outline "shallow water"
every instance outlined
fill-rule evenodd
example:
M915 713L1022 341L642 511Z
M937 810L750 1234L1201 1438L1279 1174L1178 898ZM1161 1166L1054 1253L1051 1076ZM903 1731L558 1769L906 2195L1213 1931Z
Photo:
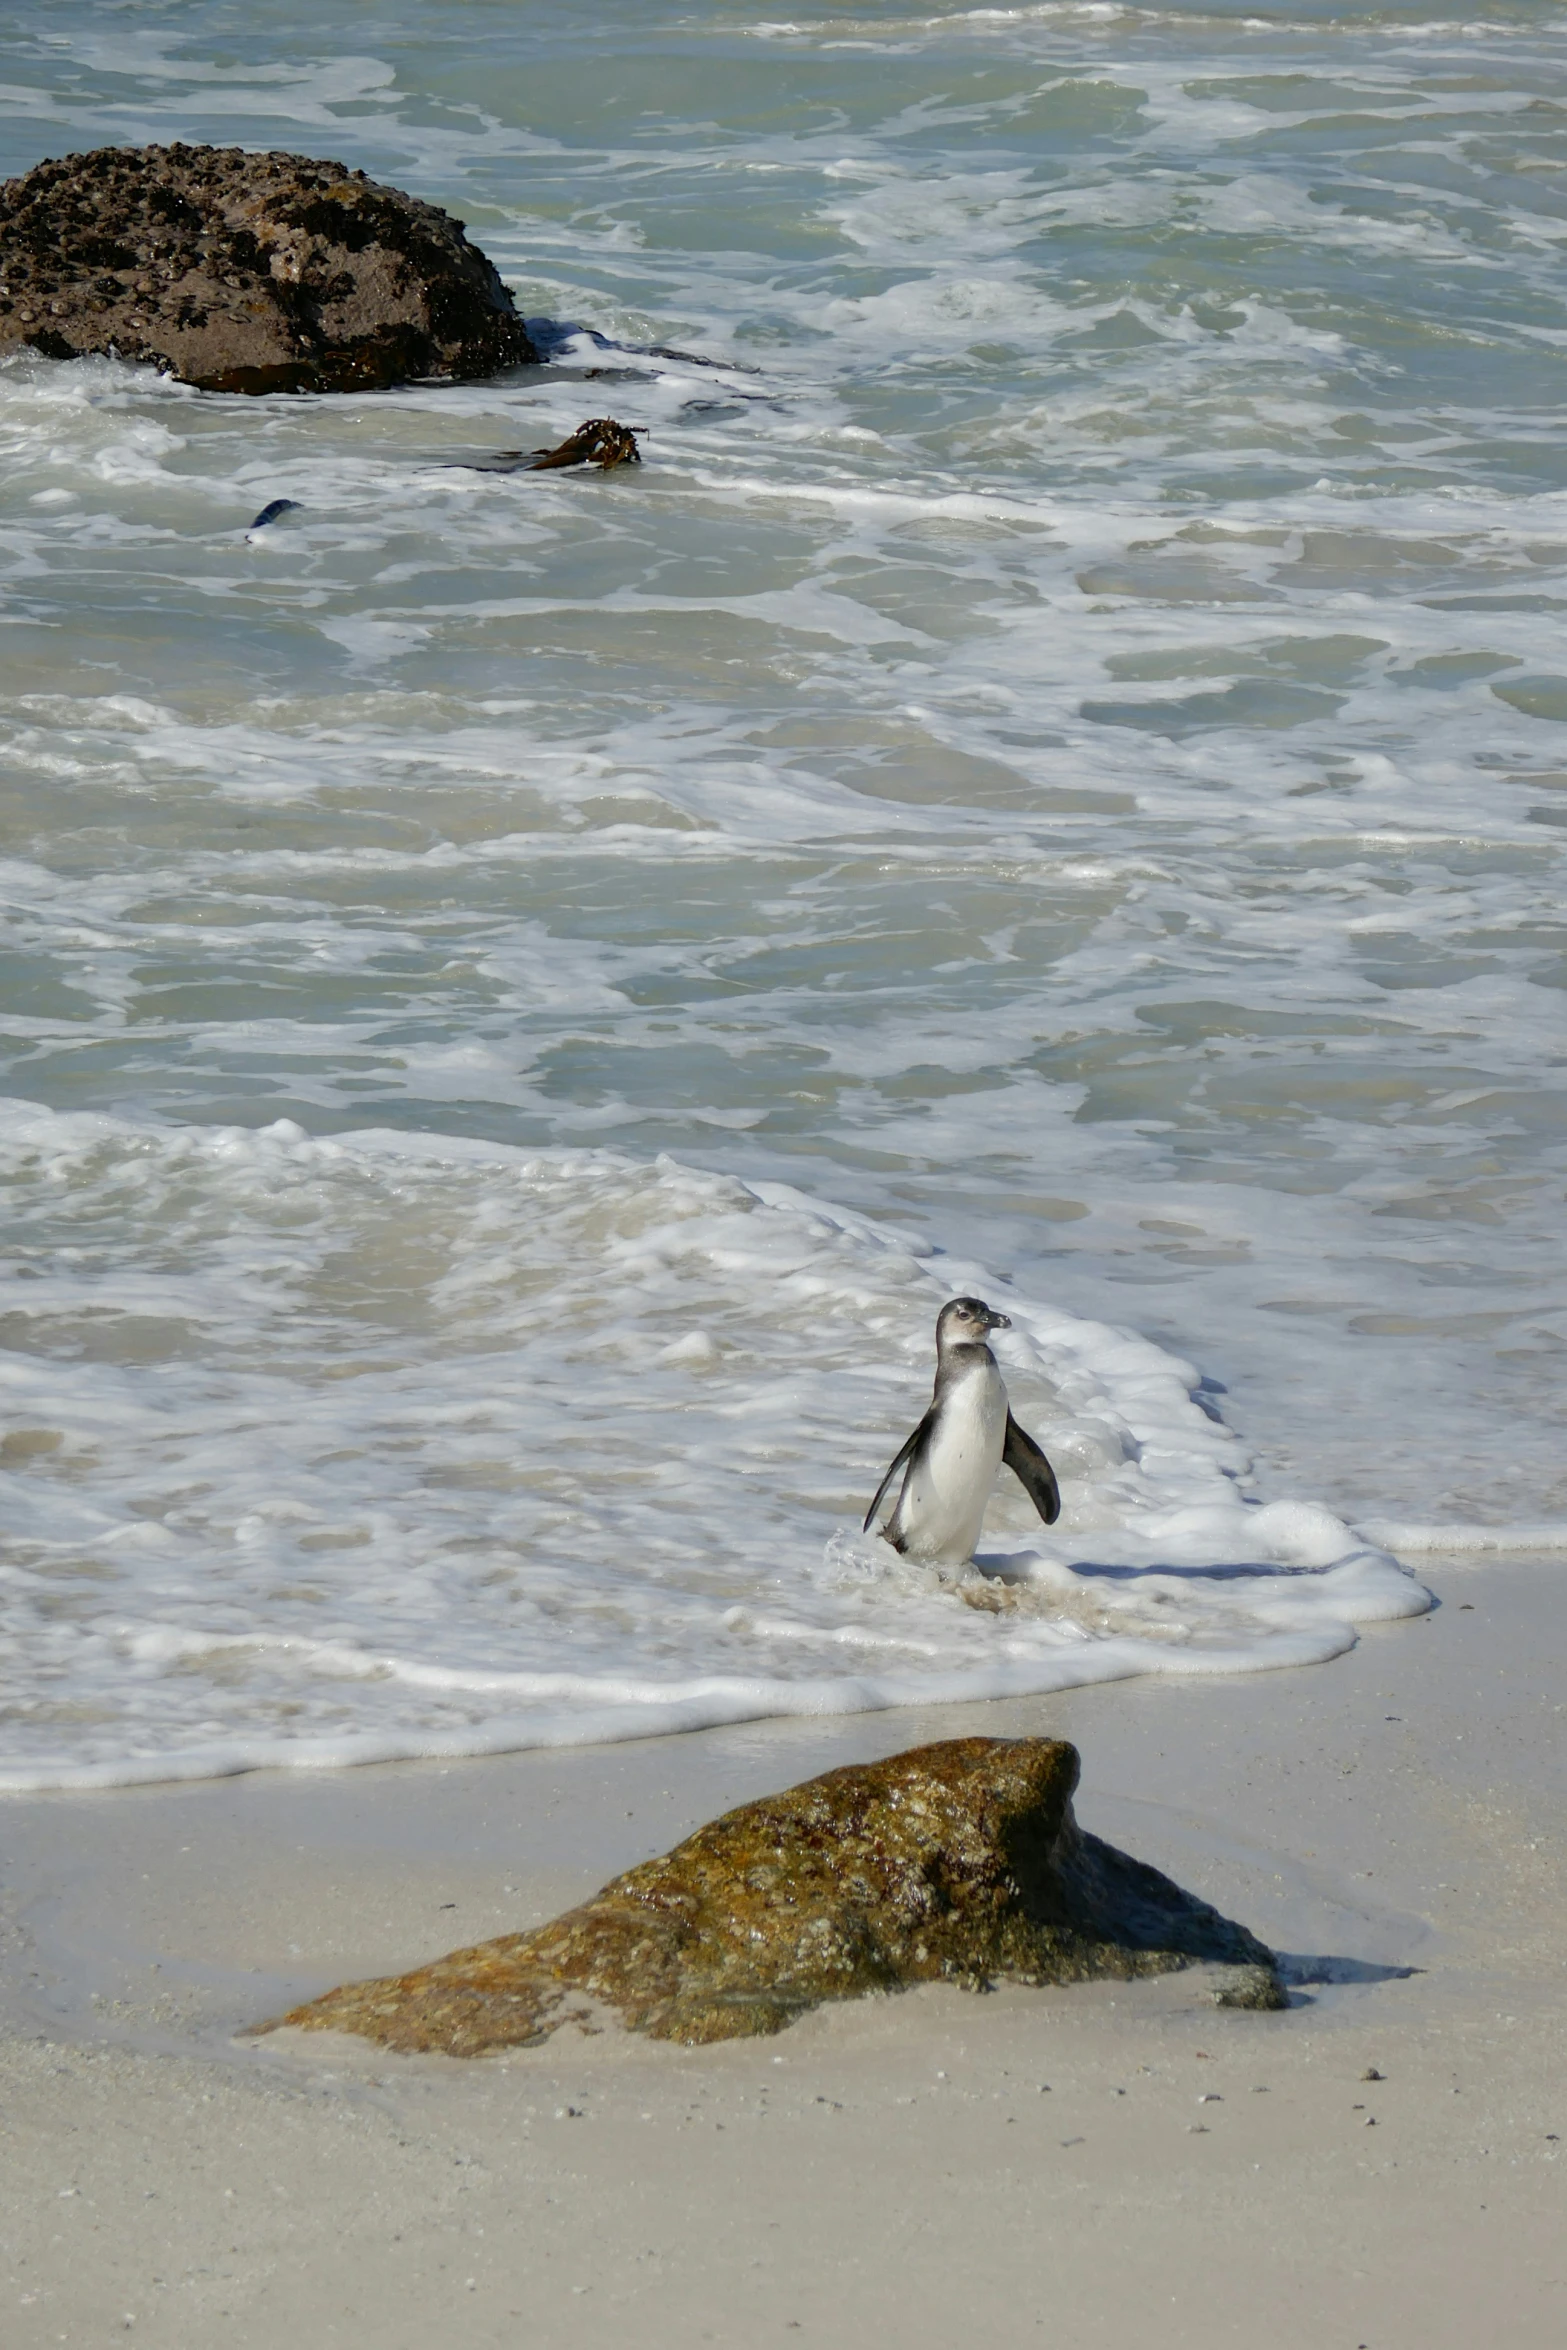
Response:
M754 10L394 5L54 7L5 40L0 165L120 139L188 137L335 154L457 210L548 334L553 365L493 384L324 400L215 400L107 363L0 366L4 1157L17 1211L3 1279L9 1784L422 1751L1327 1654L1419 1591L1336 1520L1550 1522L1567 1512L1561 1441L1562 841L1567 810L1561 10L857 9L770 23ZM1049 1541L1001 1494L992 1529L1012 1581L932 1587L847 1536L923 1397L933 1305L958 1284L1007 1284L1019 1411L1060 1454L1069 1510ZM646 430L646 465L605 479L468 470L609 411ZM275 496L300 507L252 539L244 525Z

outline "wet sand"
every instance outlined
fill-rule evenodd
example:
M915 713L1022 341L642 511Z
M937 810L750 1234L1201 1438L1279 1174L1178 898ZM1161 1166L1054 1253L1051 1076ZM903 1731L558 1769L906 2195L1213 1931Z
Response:
M1371 1630L1345 1660L1240 1680L1124 1683L1035 1701L770 1725L576 1752L68 1797L10 1798L0 1808L0 2121L6 2148L0 2311L6 2344L376 2345L816 2343L1202 2345L1409 2350L1567 2339L1567 1875L1567 1635L1560 1560L1429 1560L1420 1569L1442 1603L1430 1618ZM1284 2016L1215 2011L1193 1978L1061 1992L933 1990L818 2012L778 2038L686 2052L605 2034L465 2066L301 2034L238 2042L237 2030L343 1978L397 1968L546 1916L721 1808L833 1764L971 1730L1065 1734L1082 1748L1084 1823L1158 1865L1290 1954L1297 2001Z

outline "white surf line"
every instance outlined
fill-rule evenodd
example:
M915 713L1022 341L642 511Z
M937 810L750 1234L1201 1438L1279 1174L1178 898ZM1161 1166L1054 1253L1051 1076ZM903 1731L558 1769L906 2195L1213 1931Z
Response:
M1360 1520L1355 1530L1368 1540L1393 1553L1567 1551L1567 1520L1530 1525L1423 1524L1381 1519Z

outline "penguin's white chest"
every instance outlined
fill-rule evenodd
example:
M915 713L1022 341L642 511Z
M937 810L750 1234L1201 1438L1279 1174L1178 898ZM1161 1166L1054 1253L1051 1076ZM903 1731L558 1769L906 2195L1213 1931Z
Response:
M946 1391L925 1448L911 1465L897 1514L897 1530L909 1555L947 1563L965 1563L972 1555L1002 1456L1008 1410L1007 1392L999 1371L992 1360L975 1368Z

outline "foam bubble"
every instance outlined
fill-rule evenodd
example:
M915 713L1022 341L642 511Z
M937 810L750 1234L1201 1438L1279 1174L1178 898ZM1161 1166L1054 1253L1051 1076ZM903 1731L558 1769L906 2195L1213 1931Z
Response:
M1514 1553L1567 1550L1567 1524L1560 1521L1535 1524L1412 1523L1389 1519L1366 1519L1361 1528L1367 1539L1391 1553Z

